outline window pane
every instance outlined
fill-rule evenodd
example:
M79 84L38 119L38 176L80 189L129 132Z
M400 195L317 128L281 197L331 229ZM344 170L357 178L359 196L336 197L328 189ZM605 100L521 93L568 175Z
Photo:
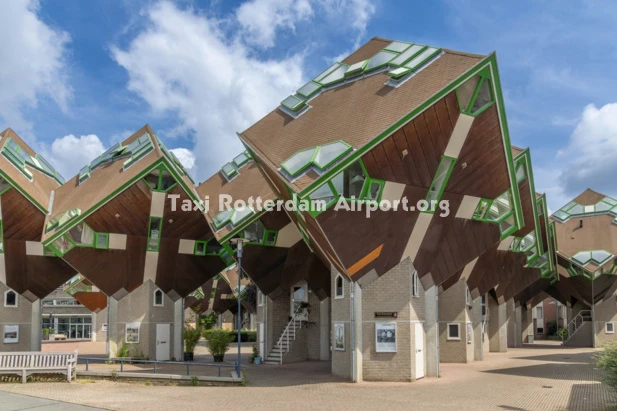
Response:
M459 329L458 324L449 324L449 336L452 338L459 338Z
M426 46L420 45L413 45L402 53L397 57L390 62L391 64L400 65L404 64L418 53L423 50Z
M374 56L373 56L366 67L366 71L376 68L385 64L392 60L395 57L397 57L397 54L385 51L380 51Z
M175 182L174 178L172 177L168 171L164 171L162 172L161 185L160 190L165 191L169 189Z
M325 210L325 206L335 199L335 195L327 182L320 187L312 193L309 196L311 200L321 201L320 208L319 206L318 210Z
M280 165L286 171L292 176L294 176L301 171L310 164L313 156L314 148L310 148L299 152L293 155Z
M16 304L16 293L12 291L8 291L6 295L6 305L9 306L15 306Z
M427 201L437 200L439 199L439 195L446 184L449 171L454 159L446 157L443 157L440 163L438 168L434 179L427 196Z
M362 167L359 162L356 162L347 169L335 176L332 182L338 194L350 199L353 198L360 198L366 177L364 174Z
M314 162L319 168L323 170L333 163L336 160L342 157L343 155L352 150L351 146L341 141L337 141L337 142L329 144L324 145L319 148L314 160Z
M484 79L480 88L479 92L473 105L472 112L475 112L486 105L492 101L491 90L488 79Z
M261 243L264 237L265 228L260 221L255 221L245 228L243 233L243 237L251 242L256 242Z
M368 199L371 200L376 201L378 198L382 187L380 183L376 182L371 182L368 193Z

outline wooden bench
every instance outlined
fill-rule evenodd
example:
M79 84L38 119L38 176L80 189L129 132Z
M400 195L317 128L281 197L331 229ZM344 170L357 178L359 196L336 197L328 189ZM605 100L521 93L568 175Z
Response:
M75 377L78 354L77 350L70 352L0 352L0 374L12 374L21 375L22 379L22 383L26 383L28 375L40 373L55 373L66 374L68 383Z

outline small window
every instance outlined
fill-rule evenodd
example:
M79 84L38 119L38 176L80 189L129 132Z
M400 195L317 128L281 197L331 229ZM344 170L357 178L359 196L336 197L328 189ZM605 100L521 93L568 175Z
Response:
M608 334L613 334L614 332L614 323L612 322L607 322L605 325L605 332Z
M448 333L447 338L447 340L459 340L461 339L460 334L460 324L456 323L448 323L447 326Z
M537 312L537 317L538 319L542 319L543 317L543 309L542 307L538 307L536 308Z
M472 112L475 113L484 107L492 102L492 96L490 84L488 79L484 79L481 85L475 100L472 108Z
M539 327L538 329L537 327L537 333L540 334L544 334L544 330L543 327Z
M465 290L465 297L466 305L469 307L473 306L472 305L472 301L469 289L466 285Z
M265 241L265 245L267 245L274 246L276 243L277 233L276 231L268 230L267 232L266 230Z
M482 295L481 300L481 313L483 320L485 319L486 315L486 299L485 295Z
M415 297L419 297L418 278L418 274L416 270L412 275L412 296Z
M159 247L161 232L162 222L162 218L158 217L151 217L150 224L149 236L147 248L148 251L158 251Z
M335 299L339 299L344 298L344 290L343 279L341 275L339 274L338 273L335 279Z
M196 241L195 245L195 249L194 254L197 255L202 256L206 254L206 251L207 241Z
M100 249L108 249L109 247L109 234L107 233L96 233L95 239L96 238L95 244L95 248Z
M154 293L154 306L158 306L160 307L164 306L164 300L163 293L160 289L156 289Z
M16 292L12 291L13 290L9 290L5 292L4 297L4 307L17 307L18 305L18 300Z

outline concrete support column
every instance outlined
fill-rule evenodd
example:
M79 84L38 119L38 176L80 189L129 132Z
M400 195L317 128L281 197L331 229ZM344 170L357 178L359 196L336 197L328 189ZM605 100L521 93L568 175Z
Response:
M97 326L96 328L97 322L97 314L94 312L92 312L91 315L91 340L94 342L98 341L97 340L97 331L96 333Z
M181 298L174 302L174 306L173 339L174 343L173 350L173 356L176 361L183 361L183 340L182 336L184 324L184 300L185 299Z
M42 351L42 345L41 341L42 337L41 314L41 301L38 299L32 303L31 310L31 330L30 351Z
M424 325L426 338L426 350L427 362L426 375L429 377L439 377L439 356L440 352L439 341L439 326L438 303L438 287L432 286L425 291L425 321Z
M499 304L489 297L489 348L490 352L507 352L507 308L505 303Z
M352 301L353 303L352 308L353 312L352 331L354 337L352 346L354 351L352 368L353 370L352 377L354 382L363 382L363 365L362 342L363 333L362 330L363 321L362 316L362 289L358 283L352 281L351 285L352 289Z
M474 360L479 361L484 360L484 345L483 336L482 313L482 295L472 301L473 336L474 350Z
M521 322L522 326L521 328L522 332L521 333L522 343L526 343L530 342L529 336L533 338L534 333L533 330L533 325L532 310L527 308L526 306L521 306Z
M522 308L520 305L515 308L514 315L514 321L516 325L516 333L514 337L515 345L515 347L522 347L523 337L522 314Z
M320 302L320 360L325 361L330 360L330 323L329 319L330 307L330 298L326 298Z
M112 297L108 297L108 305L107 312L108 310L107 333L107 353L112 357L116 355L118 347L118 323L117 325L118 317L118 307L119 303L116 299Z

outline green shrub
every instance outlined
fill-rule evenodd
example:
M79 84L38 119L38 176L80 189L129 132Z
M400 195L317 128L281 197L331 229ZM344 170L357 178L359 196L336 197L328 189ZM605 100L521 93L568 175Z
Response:
M128 358L129 356L129 349L124 342L123 342L121 346L117 351L116 356L118 358Z
M207 337L208 346L211 353L214 356L224 355L228 349L231 342L231 337L227 331L221 330L216 329L211 331Z
M617 388L617 344L613 343L608 345L604 347L603 351L599 353L596 357L596 365L600 368L605 370L605 377L602 381L614 388Z
M555 321L549 321L546 326L547 330L547 335L550 336L556 335L556 334L558 330L557 322Z
M193 353L196 346L201 336L201 330L197 328L186 327L184 330L183 335L185 346L184 352Z
M250 331L243 330L241 333L241 342L256 342L257 338L256 331ZM237 331L230 331L216 330L221 331L228 333L231 337L231 343L237 343ZM205 330L204 335L205 338L208 339L208 337L213 330Z
M211 313L207 315L203 315L199 316L199 325L205 329L208 330L213 328L217 321L218 317L217 313L212 312Z
M561 328L557 331L557 335L563 339L567 339L568 335L569 334L567 329L565 328Z
M49 333L49 328L43 328L42 330L42 334L44 335L48 335Z

